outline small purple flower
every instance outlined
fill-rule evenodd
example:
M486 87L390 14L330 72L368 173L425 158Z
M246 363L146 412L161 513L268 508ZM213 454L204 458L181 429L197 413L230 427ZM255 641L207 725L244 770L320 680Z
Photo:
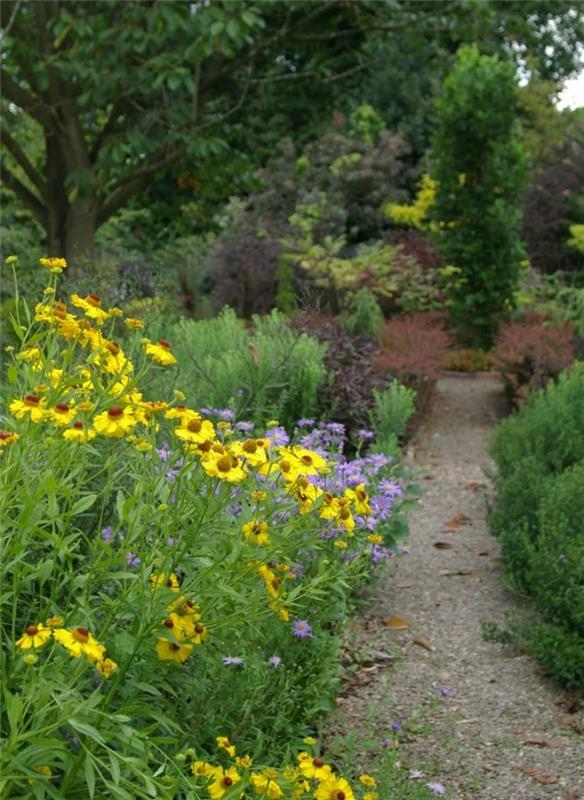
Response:
M113 528L110 526L105 526L101 532L101 536L104 542L106 543L110 543L112 538L113 538Z
M268 660L268 661L272 666L276 668L280 666L282 661L280 657L276 655L272 655Z
M392 721L390 725L392 731L396 732L400 730L401 730L402 727L400 723L395 721Z
M301 418L297 420L296 425L299 427L313 427L315 424L315 419L311 418Z
M161 461L165 463L168 461L171 455L171 451L165 442L160 449L159 447L156 451Z
M435 781L431 781L427 783L426 782L426 786L433 794L443 796L446 792L444 785L439 782Z
M331 423L326 423L325 428L333 434L343 436L345 432L345 425L341 423L329 422Z
M244 659L241 657L223 656L222 659L224 665L233 666L239 667L244 665Z
M222 420L227 421L231 421L235 419L235 413L231 409L226 408L222 409L216 409L215 412L218 417Z
M130 551L126 555L126 562L127 566L134 567L138 567L141 563L140 557L136 554Z
M425 774L421 771L417 769L413 768L411 768L409 774L409 780L422 780L425 778Z
M285 429L281 426L274 426L266 430L266 437L271 440L272 444L279 446L285 446L289 443L290 439Z
M392 498L401 496L403 494L402 490L397 481L393 480L385 480L380 482L379 486L379 490L385 495Z
M234 425L234 429L241 432L245 433L249 433L253 431L254 427L254 423L250 421L239 421Z
M171 547L175 545L177 543L178 539L174 537L168 537L166 542L167 546Z
M393 745L393 740L387 737L383 739L382 743L383 747L392 747Z
M294 637L299 638L306 638L313 637L312 629L311 626L307 620L294 620L292 624L293 624L293 633Z
M453 689L452 689L448 687L438 687L438 691L443 697L450 698L452 697L454 693Z
M213 415L217 413L215 409L208 407L201 407L199 410L200 413L205 416L209 416Z
M364 441L368 441L372 440L375 436L374 432L366 429L361 429L356 432L358 433L357 434L358 438L364 440Z
M302 562L297 562L294 564L290 565L288 572L289 576L293 578L298 578L302 576L304 568Z

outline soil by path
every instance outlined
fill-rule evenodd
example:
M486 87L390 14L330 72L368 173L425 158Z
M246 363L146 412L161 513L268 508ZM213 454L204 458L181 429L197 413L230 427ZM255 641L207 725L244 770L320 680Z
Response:
M584 797L584 715L571 709L568 696L541 674L535 662L503 645L485 642L481 630L481 620L504 624L506 611L518 611L518 601L501 586L497 544L488 531L485 516L490 489L484 470L492 467L486 450L490 430L504 411L499 383L489 378L444 377L439 381L437 403L410 454L410 461L422 470L423 497L411 517L410 553L397 559L371 597L363 617L356 621L353 633L360 650L384 651L401 657L394 666L382 662L357 674L356 684L340 699L337 729L370 731L373 716L376 735L388 737L392 721L403 722L415 716L419 727L399 737L404 759L413 766L433 763L452 798L469 800L573 800ZM409 630L391 630L383 623L394 614L407 620ZM443 550L434 546L438 541L452 546Z

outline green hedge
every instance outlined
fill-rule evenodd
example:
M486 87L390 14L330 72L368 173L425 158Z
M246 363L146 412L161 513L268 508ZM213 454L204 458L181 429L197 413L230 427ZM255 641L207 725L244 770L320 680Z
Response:
M500 540L505 573L512 588L529 597L537 614L536 621L514 626L528 650L560 681L569 686L584 685L584 365L578 365L544 391L535 393L521 410L501 423L496 430L492 442L491 451L498 468L496 480L497 500L490 516L493 531Z

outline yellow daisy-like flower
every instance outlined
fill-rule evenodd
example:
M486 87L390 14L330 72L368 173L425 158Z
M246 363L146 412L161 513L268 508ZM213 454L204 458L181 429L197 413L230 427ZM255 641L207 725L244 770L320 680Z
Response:
M215 431L211 422L203 419L194 412L185 409L182 413L181 420L181 425L177 426L174 431L177 438L189 443L201 443L215 438Z
M16 641L16 645L21 649L25 650L44 646L51 637L53 633L52 629L46 627L41 623L28 626L20 639Z
M160 340L157 344L147 341L144 344L145 353L158 363L164 366L173 365L177 363L175 356L171 353L171 347L169 342L165 340Z
M272 598L277 598L281 596L280 588L282 585L282 580L272 571L268 565L262 564L257 568L257 572L261 575L264 580L265 586L268 593Z
M236 749L234 745L230 741L228 737L218 736L216 739L217 746L223 749L233 758L235 757L236 753Z
M266 770L260 774L253 774L251 777L251 782L257 794L261 797L265 797L269 800L279 800L279 798L283 797L283 791L275 779L278 775L272 775L273 770Z
M87 317L94 320L97 325L101 326L111 316L108 312L101 308L101 300L97 295L91 294L83 298L76 294L70 296L71 303L75 306L82 309Z
M322 456L315 452L297 445L291 448L281 448L282 454L292 459L294 463L294 470L297 474L306 475L313 475L326 472L328 468L326 460Z
M161 660L171 660L182 663L186 661L190 654L193 648L193 645L188 643L181 643L173 642L165 638L159 638L156 647L157 654Z
M40 422L44 419L46 412L45 406L46 402L37 395L32 394L28 394L21 400L15 400L10 403L9 408L10 411L19 421L29 415L30 420L36 423Z
M208 630L202 623L198 622L193 626L193 630L190 636L191 640L195 645L199 645L203 643L208 637Z
M334 520L336 525L344 527L347 532L352 532L356 526L350 507L350 501L347 497L337 498L326 492L323 503L318 514L321 518Z
M116 662L109 658L106 658L96 663L96 669L107 679L119 668Z
M129 317L124 320L124 324L130 329L142 329L146 326L144 324L141 320L134 318Z
M191 769L194 776L201 777L208 777L215 776L217 771L219 768L212 765L206 762L198 760L191 764Z
M232 452L236 455L242 457L251 466L256 467L260 467L268 462L267 445L269 440L255 439L248 439L242 442L234 442L231 446Z
M153 590L160 588L167 588L174 592L179 592L180 586L177 578L174 573L154 573L150 575L150 585Z
M265 500L266 500L267 496L268 496L266 491L261 490L254 490L251 494L251 498L256 502L261 502Z
M367 537L368 542L375 545L376 544L381 544L383 541L383 537L379 534L369 534Z
M96 641L87 628L81 627L77 627L73 629L59 629L54 631L54 638L63 646L67 649L70 655L77 658L83 655L91 662L98 662L104 660L105 654L105 647Z
M270 540L268 532L269 528L268 523L264 521L262 522L254 519L243 526L243 532L245 539L255 544L262 545L266 545L270 544Z
M287 492L298 501L300 514L305 514L311 511L314 504L322 494L322 490L313 484L309 483L306 478L300 477L295 483L287 485Z
M20 438L18 433L0 430L0 450L4 447L15 442Z
M376 792L366 792L368 793L364 794L362 800L379 800L379 794Z
M43 357L39 348L34 345L28 346L16 356L17 360L22 361L26 361L30 363L34 371L39 371L42 367Z
M137 422L135 418L129 409L114 405L106 411L99 414L93 419L93 424L98 433L109 437L120 438L126 435L136 426Z
M222 768L218 768L215 774L215 781L208 786L208 791L212 799L213 800L219 800L231 786L240 781L241 777L234 767L231 767L226 770Z
M49 257L44 257L39 259L40 264L48 268L51 273L58 274L62 272L67 266L67 262L65 258Z
M308 736L303 739L303 743L309 746L312 746L316 744L316 740L313 736Z
M80 421L76 421L70 428L63 432L63 437L68 441L73 441L82 443L90 441L96 437L96 431L90 427L89 428L85 427L84 423Z
M51 419L57 426L66 426L70 424L75 417L76 413L76 408L66 403L62 402L54 406L49 413Z
M315 800L355 800L354 794L348 782L343 778L338 778L331 774L328 778L322 780L315 792L314 796Z
M309 756L308 758L303 756L307 755L303 753L298 755L299 763L299 767L301 772L304 777L310 779L325 780L332 776L332 766L325 764L322 758Z
M363 774L359 776L359 780L362 785L369 787L376 787L377 783L376 779L368 774Z
M49 627L54 628L58 628L64 626L64 618L61 616L53 616L46 619L45 624Z
M364 483L360 483L355 489L349 489L345 490L344 496L353 502L355 509L358 514L366 515L367 516L371 514L372 510L370 504L368 495Z
M244 769L251 767L253 763L253 759L247 754L241 757L236 757L235 761L238 766Z
M240 482L246 478L247 474L243 461L236 456L229 454L228 452L218 453L212 450L202 462L203 467L206 473L212 477L216 477L221 480L233 483Z

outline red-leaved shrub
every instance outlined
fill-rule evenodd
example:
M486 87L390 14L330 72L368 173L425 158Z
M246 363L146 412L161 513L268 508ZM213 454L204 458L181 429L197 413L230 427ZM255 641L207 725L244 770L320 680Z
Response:
M545 387L548 381L557 377L562 370L569 368L574 359L574 347L575 329L569 322L548 322L538 314L532 314L523 322L513 322L503 325L497 338L493 361L495 368L500 371L508 398L513 405L520 405L532 390Z

